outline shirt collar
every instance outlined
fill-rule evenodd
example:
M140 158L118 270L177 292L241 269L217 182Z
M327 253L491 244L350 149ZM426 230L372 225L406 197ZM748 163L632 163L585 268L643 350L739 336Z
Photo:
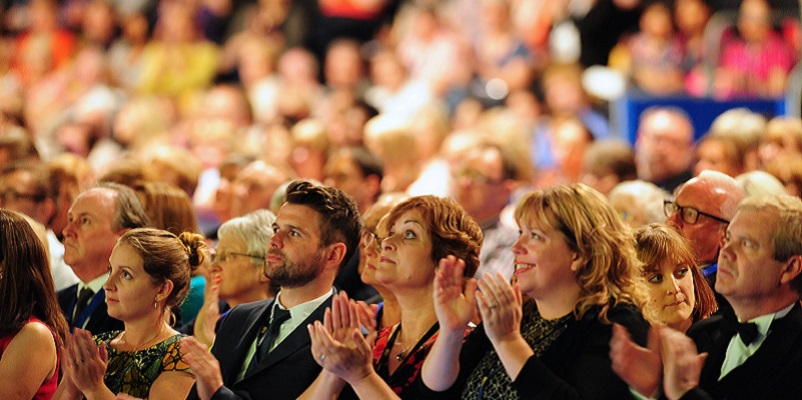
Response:
M93 293L97 293L102 290L105 283L108 277L108 274L103 274L98 277L87 283L79 282L78 293L82 289L87 287L93 291Z

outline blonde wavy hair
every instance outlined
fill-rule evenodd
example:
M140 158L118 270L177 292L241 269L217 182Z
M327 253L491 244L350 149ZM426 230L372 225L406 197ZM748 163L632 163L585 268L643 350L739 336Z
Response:
M561 233L570 249L576 253L581 265L576 276L581 292L574 311L577 319L581 319L591 307L600 307L599 320L609 324L607 313L611 307L620 304L631 304L640 308L645 302L645 292L635 283L640 264L636 254L631 230L623 224L616 212L601 193L581 183L568 185L560 185L532 191L524 196L515 209L515 220L520 224L549 226Z

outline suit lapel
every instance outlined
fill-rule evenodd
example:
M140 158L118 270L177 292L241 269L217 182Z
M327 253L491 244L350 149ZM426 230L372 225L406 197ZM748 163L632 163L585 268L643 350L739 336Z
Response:
M768 336L755 354L747 359L743 364L732 371L721 381L722 386L745 380L757 382L766 382L781 374L786 361L785 356L788 352L790 347L796 342L798 337L802 332L799 327L802 326L802 310L797 303L787 316L773 322Z
M326 308L331 306L331 300L331 296L319 306L294 330L271 351L252 371L242 379L246 379L252 375L257 374L263 370L270 367L296 352L304 349L310 344L310 338L306 326L317 320L322 320ZM311 351L308 356L311 358Z
M248 352L253 343L256 339L258 332L264 323L269 317L269 312L275 300L275 299L268 302L262 309L257 312L249 314L242 325L242 330L243 334L239 336L239 340L231 350L230 354L225 355L231 360L238 360L240 362L224 363L231 366L224 374L224 382L235 382L238 375L241 371Z
M802 333L802 309L798 303L792 309L787 316L773 322L768 335L766 339L755 354L747 359L743 364L730 371L722 380L718 381L729 340L719 340L724 344L716 347L717 351L715 363L706 363L702 377L703 381L709 384L708 388L715 388L711 394L730 391L732 387L741 388L757 387L773 380L782 375L785 367L786 355ZM708 372L707 364L712 364Z

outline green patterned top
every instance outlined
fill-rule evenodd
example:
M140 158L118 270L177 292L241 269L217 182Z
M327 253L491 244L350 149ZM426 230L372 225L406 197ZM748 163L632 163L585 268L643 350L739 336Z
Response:
M147 348L135 352L119 351L110 346L110 342L122 332L120 331L112 331L94 336L98 345L105 342L108 353L108 364L104 382L113 394L125 393L136 398L148 398L150 387L161 373L167 371L179 371L192 374L190 367L182 360L182 354L179 350L179 341L187 335L177 334L159 343Z

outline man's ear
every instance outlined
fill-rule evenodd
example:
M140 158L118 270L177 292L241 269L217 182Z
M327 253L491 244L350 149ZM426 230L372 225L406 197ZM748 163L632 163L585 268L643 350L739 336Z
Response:
M793 255L787 260L781 276L781 284L788 284L798 277L802 271L802 255Z
M328 256L326 260L328 264L333 265L336 269L342 263L346 253L347 248L344 243L339 242L333 244L329 246Z
M726 234L728 226L729 225L723 224L720 225L722 226L718 229L717 233L718 237L718 247L720 251L724 246L726 242Z

